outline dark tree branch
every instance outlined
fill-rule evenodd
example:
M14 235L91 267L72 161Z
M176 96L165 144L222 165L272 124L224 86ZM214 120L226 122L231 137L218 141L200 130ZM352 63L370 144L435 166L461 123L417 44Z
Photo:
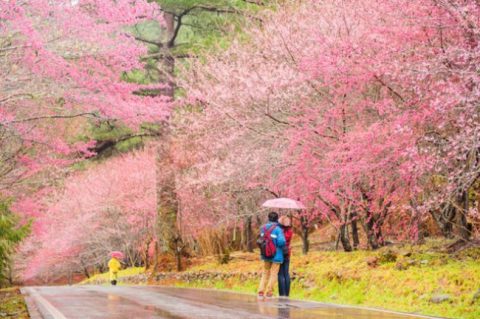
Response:
M374 77L380 84L388 89L392 94L398 98L403 102L405 102L405 99L395 90L390 86L383 81L379 76L375 75Z
M82 113L70 115L62 115L42 116L34 117L10 121L3 124L9 124L22 123L35 121L47 119L68 119L80 117L88 117L101 118L97 114L89 112L84 112L86 113Z
M186 59L190 58L195 59L199 57L197 55L185 54L174 54L172 55L166 54L162 52L157 52L159 53L155 53L144 56L140 59L145 60L152 58L153 59L163 59L169 57L171 57L175 59Z
M266 2L261 0L241 0L246 3L253 4L261 6L265 6L266 4Z
M29 93L21 93L19 94L14 94L6 97L0 100L0 103L3 103L15 98L22 97L28 97L32 99L34 98L34 95Z
M116 139L112 139L104 140L97 142L97 144L92 148L89 150L95 152L97 157L106 151L115 147L118 143L126 141L134 138L141 137L139 138L148 137L156 137L160 135L156 132L152 131L149 132L141 133L124 135Z
M174 29L173 35L167 43L167 47L171 48L174 47L176 38L177 38L180 30L182 26L182 20L184 16L188 14L193 10L195 9L195 7L191 7L191 8L185 10L181 13L177 15L175 15L177 19L177 23Z
M153 45L157 46L157 47L161 48L163 47L163 43L156 41L145 39L137 36L133 38L135 38L135 40L139 40L138 41Z
M264 115L271 119L275 122L279 123L280 124L290 125L291 124L287 121L285 121L278 119L270 114L271 113L264 113Z

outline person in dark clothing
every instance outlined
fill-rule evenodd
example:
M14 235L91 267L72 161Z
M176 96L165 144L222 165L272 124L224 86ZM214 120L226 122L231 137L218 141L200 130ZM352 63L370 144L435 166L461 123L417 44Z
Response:
M286 243L284 247L284 260L279 269L278 275L279 295L282 296L288 297L290 293L290 285L291 281L289 271L290 258L291 254L291 250L290 245L293 234L291 219L287 216L282 216L279 220L279 224L283 231Z

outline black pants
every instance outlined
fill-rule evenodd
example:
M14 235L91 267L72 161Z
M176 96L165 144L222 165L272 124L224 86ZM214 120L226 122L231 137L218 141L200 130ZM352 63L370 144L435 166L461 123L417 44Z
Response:
M280 267L278 275L279 293L280 296L289 296L290 292L290 285L291 281L289 271L289 267L290 261L289 259L285 259L283 263L280 266Z

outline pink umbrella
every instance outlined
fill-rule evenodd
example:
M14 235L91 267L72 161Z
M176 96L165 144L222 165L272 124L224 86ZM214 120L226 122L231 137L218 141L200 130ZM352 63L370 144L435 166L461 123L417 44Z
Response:
M289 209L306 209L306 207L300 202L292 199L286 198L274 198L276 199L272 199L265 201L262 205L262 207L274 208Z
M112 251L110 254L111 257L119 259L123 259L124 258L124 254L120 251Z

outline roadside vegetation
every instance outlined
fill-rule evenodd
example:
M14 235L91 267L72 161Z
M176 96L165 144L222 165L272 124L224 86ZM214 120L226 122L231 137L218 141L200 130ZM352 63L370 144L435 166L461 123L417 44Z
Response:
M351 253L339 252L311 252L308 256L296 255L292 258L291 269L294 275L291 297L296 298L331 303L364 306L453 318L475 319L480 317L480 295L477 291L480 287L480 263L480 249L473 248L458 254L450 255L441 251L440 246L430 244L419 246L404 246L392 248L383 248L379 251L356 251ZM205 275L185 281L175 281L170 283L178 286L226 289L251 293L256 293L260 263L247 260L240 255L227 264L222 265L212 262L192 267L188 272L199 273L213 271L235 274L227 277L218 276L205 280ZM245 278L241 273L254 274ZM250 257L257 258L257 254L249 255Z
M0 289L0 318L5 318L26 319L30 318L22 295L17 287L10 288Z
M118 274L119 281L119 285L122 285L125 281L129 281L135 279L139 283L141 283L142 278L147 278L143 276L145 273L145 267L133 267L120 270ZM108 272L96 274L82 281L80 284L94 284L109 283L110 281Z
M13 275L13 263L12 258L16 250L16 248L22 240L28 235L30 227L28 223L21 224L18 216L12 213L10 209L10 201L0 197L0 288L7 286L12 284L14 280Z
M303 256L297 242L291 264L291 272L293 276L291 298L347 305L378 308L450 318L474 319L480 317L480 248L473 247L451 254L445 251L446 244L445 240L429 240L425 245L413 245L405 244L388 246L376 251L355 251L350 253L334 251L313 251ZM220 259L214 256L193 259L190 267L184 272L143 273L143 268L124 269L120 275L120 282L135 284L152 284L183 287L220 289L255 294L260 274L260 265L257 253L234 252L230 255L228 263L220 263ZM82 283L108 283L108 274L99 274Z

